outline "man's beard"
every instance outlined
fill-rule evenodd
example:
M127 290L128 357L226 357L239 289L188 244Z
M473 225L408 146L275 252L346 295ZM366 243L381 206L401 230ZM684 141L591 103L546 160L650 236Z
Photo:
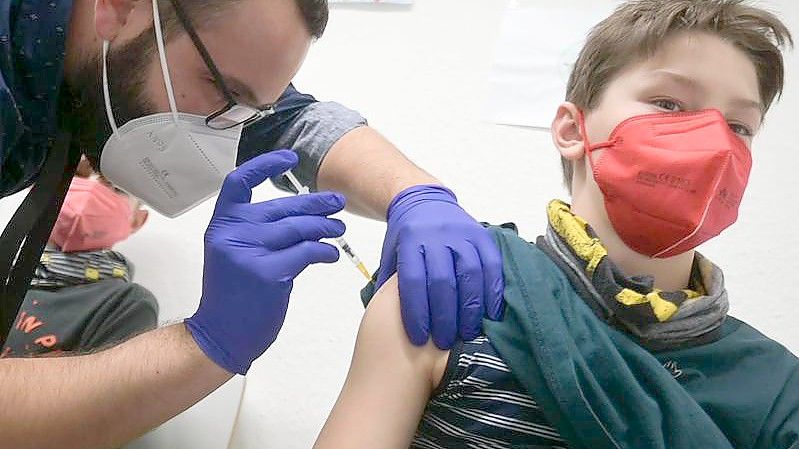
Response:
M108 75L110 96L114 117L118 126L137 118L151 114L153 110L145 91L148 70L153 59L154 51L154 30L150 27L134 39L118 47L111 46L108 55ZM70 89L74 98L79 100L78 105L69 112L75 115L80 128L78 137L83 152L96 172L100 173L100 161L103 148L107 140L113 133L107 117L103 92L102 73L102 54L87 59L81 70L70 78Z

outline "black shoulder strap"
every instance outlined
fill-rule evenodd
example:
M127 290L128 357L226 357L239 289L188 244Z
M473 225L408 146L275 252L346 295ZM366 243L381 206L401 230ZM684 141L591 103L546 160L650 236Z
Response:
M60 210L80 158L81 152L77 141L68 130L59 131L54 145L48 155L37 181L4 230L0 239L0 319L0 342L4 342L15 321L19 309L24 299L40 257L46 245Z

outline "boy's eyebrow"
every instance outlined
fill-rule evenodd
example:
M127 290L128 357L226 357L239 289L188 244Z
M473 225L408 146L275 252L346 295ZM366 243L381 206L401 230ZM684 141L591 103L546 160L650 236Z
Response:
M663 78L667 78L673 81L683 85L692 90L699 90L699 83L694 79L674 71L663 69L654 70L652 74ZM761 102L755 100L743 98L736 98L731 102L731 106L741 109L756 109L758 113L763 114L763 106Z
M731 104L736 108L745 109L756 109L758 113L763 113L763 106L761 102L753 100L741 98L736 98L738 99L733 100Z
M665 78L683 85L688 88L692 90L699 90L699 85L697 81L685 75L666 69L653 70L652 75L661 78Z

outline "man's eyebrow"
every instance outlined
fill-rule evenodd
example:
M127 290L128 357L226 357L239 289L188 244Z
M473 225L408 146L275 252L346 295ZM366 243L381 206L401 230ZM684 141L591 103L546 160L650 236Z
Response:
M250 106L261 106L256 96L250 87L245 83L233 76L227 75L223 75L225 83L228 89L232 91L231 94L235 93L245 103Z

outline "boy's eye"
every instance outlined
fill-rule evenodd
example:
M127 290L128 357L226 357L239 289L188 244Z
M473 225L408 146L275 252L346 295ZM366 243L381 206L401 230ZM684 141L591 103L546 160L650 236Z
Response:
M730 123L729 126L732 131L737 134L743 137L752 137L753 133L749 128L745 126L740 124Z
M652 102L652 104L661 109L671 112L678 112L682 110L681 105L677 102L673 100L665 99L660 99Z

